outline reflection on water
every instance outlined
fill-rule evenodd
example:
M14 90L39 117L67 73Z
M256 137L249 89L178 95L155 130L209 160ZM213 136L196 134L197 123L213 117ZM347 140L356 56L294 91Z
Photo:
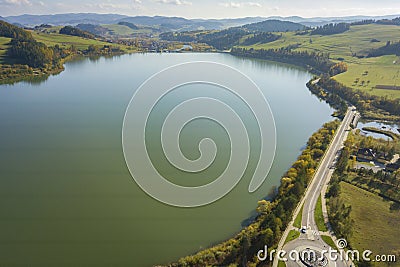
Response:
M395 124L390 124L390 123L371 121L373 122L362 122L360 121L357 126L358 129L360 129L362 134L366 136L371 136L375 138L381 138L387 140L392 140L392 138L387 136L383 134L366 131L362 130L362 128L367 127L371 127L383 130L392 132L396 134L400 134L399 126Z

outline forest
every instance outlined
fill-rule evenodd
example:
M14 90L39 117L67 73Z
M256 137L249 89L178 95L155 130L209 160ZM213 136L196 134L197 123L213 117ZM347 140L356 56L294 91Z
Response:
M388 41L385 46L375 49L371 50L368 54L368 57L377 57L385 55L395 55L400 56L400 41L398 42L392 42Z
M375 110L382 110L394 115L400 116L400 99L389 99L386 97L371 95L369 95L360 91L349 88L343 85L332 79L328 75L324 75L319 81L318 86L331 93L335 94L354 105L358 108L360 112Z
M247 30L240 28L232 28L220 31L208 32L199 31L195 32L171 32L159 34L161 39L167 41L192 42L205 43L209 45L214 47L219 50L226 50L231 48L236 45L239 45L240 40L245 36L250 34Z
M23 29L0 20L0 36L3 36L12 38L9 48L7 52L9 57L14 59L20 64L24 64L34 68L46 68L50 69L56 67L60 67L60 60L68 55L67 51L61 52L59 47L53 48L48 48L45 44L38 42L33 38L31 33L26 31Z
M350 28L350 24L346 23L341 23L335 24L331 23L323 26L320 26L315 29L311 31L311 35L330 35L342 33L348 31Z
M203 31L181 32L169 32L160 34L160 39L168 41L193 42L205 43L219 50L227 50L237 45L252 45L258 43L267 43L275 41L279 39L281 35L279 34L274 34L274 32L280 32L304 30L306 27L300 24L287 21L271 20L260 22L237 27L232 27L227 29L216 31ZM245 38L243 42L241 40Z
M232 48L231 53L236 56L250 57L255 58L278 61L285 63L291 63L302 66L308 68L315 73L329 72L335 64L329 60L329 54L325 53L312 52L304 51L294 51L295 46L289 46L289 47L277 49L260 49Z
M66 26L62 28L61 28L59 32L61 34L63 34L68 35L81 37L91 39L95 38L96 37L92 34L88 32L82 30L78 28L70 26Z

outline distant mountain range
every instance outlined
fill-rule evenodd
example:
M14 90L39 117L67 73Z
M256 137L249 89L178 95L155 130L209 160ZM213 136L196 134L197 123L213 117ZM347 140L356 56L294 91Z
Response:
M274 19L281 20L290 21L302 24L308 26L312 27L321 26L330 23L336 23L345 22L349 23L358 21L367 20L374 19L372 20L393 19L399 17L400 17L399 13L398 15L374 16L357 16L335 17L323 17L303 18L298 16L284 17L283 17L278 16L266 18L269 19Z
M117 24L121 22L128 22L136 25L151 26L158 26L167 30L188 31L192 30L205 29L209 30L214 29L221 29L248 24L265 20L265 18L258 17L254 18L224 19L219 20L215 19L205 20L207 19L187 19L179 17L170 17L156 16L152 17L148 16L139 16L131 17L122 15L114 14L79 13L71 13L67 14L45 15L29 15L9 16L2 19L8 22L15 24L21 24L27 26L35 26L43 24L60 25L67 25L90 24L98 25L103 24Z
M152 26L156 26L165 31L187 31L203 29L207 30L218 29L225 29L231 27L235 27L260 22L267 20L275 20L288 21L314 27L330 23L351 22L369 19L392 19L400 16L400 15L376 16L360 16L338 17L327 17L305 18L296 16L286 17L251 17L231 19L188 19L180 17L148 16L136 16L132 17L123 15L115 14L78 13L77 13L70 13L66 14L44 15L30 15L8 16L0 19L15 24L29 26L35 26L43 24L60 25L67 25L90 24L96 25L107 24L117 24L121 22L128 22L137 25Z
M106 14L84 13L68 13L66 14L44 15L29 15L9 16L4 18L10 23L18 23L27 26L35 26L43 24L60 25L71 25L87 23L94 24L113 24L124 18L127 18L127 16L115 14Z

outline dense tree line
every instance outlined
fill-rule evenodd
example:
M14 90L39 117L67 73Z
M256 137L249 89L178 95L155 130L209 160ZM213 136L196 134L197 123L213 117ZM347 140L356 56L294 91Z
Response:
M345 114L347 110L347 104L341 97L336 94L327 92L327 91L323 89L312 81L311 81L307 83L307 86L311 92L319 98L323 100L327 103L332 107L338 111L336 115L338 117L344 117Z
M201 31L179 32L169 32L160 34L160 39L168 41L191 42L205 43L219 50L226 50L231 48L236 45L250 45L258 43L266 43L274 41L280 38L280 35L274 34L271 32L279 32L303 30L307 28L305 26L300 24L286 21L272 20L268 20L262 22L250 24L238 27L234 27L218 31ZM240 41L247 36L243 43Z
M331 179L328 190L326 194L327 200L328 215L330 224L336 235L337 236L349 240L349 238L352 234L354 222L350 216L351 210L351 206L344 203L340 196L340 190L341 192L340 183L342 178L343 173L347 170L351 153L351 149L348 147L349 143L347 139L344 149L342 149L336 165L336 168L334 174Z
M31 33L26 31L23 29L11 24L1 21L0 22L0 36L3 36L12 38L7 53L9 57L16 59L18 63L27 65L34 68L47 68L60 67L59 65L61 59L67 56L67 51L61 51L60 47L50 48L45 45L45 44L38 42L33 38Z
M400 173L397 171L392 173L381 170L375 173L372 170L360 169L353 172L358 176L350 180L345 178L345 181L359 187L367 190L371 192L376 193L382 197L395 202L396 205L392 205L392 210L399 206L400 202L400 193L399 189L400 185Z
M16 26L0 20L0 36L11 38L16 38L22 40L26 40L33 39L31 33L28 32L23 29Z
M376 22L377 24L388 25L400 25L400 17L396 17L398 18L395 18L391 20L387 19L379 20Z
M222 31L200 32L174 32L164 33L160 34L160 38L167 41L194 42L205 43L214 47L219 50L225 50L229 49L238 44L243 37L250 34L247 30L240 28L229 28L231 29L220 30Z
M281 35L274 34L270 33L257 33L259 34L255 34L252 36L247 37L241 44L242 45L248 46L249 45L253 45L258 43L262 44L272 42L277 40L281 38Z
M331 76L335 76L342 73L346 72L348 69L348 67L346 63L344 62L339 62L331 67L329 71L329 75Z
M60 47L58 44L53 47L48 47L43 43L36 41L30 32L11 24L1 21L0 22L0 36L12 38L9 44L7 55L11 58L15 60L17 64L10 65L4 68L1 72L1 77L0 82L4 82L8 80L13 81L23 76L23 74L33 74L33 70L35 73L48 74L63 69L62 63L65 58L72 54L107 55L122 53L121 48L108 45L100 46L99 47L92 45L85 50L79 51L76 47L72 46L69 48ZM86 32L80 30L74 27L66 26L59 31L62 33L84 37L90 37L94 35L88 36ZM24 65L28 68L17 66L18 64ZM14 73L11 69L12 65L16 71ZM45 27L47 25L41 25Z
M47 24L40 24L42 25L38 25L34 27L35 30L48 29L52 28L54 26Z
M45 44L38 42L32 39L26 40L17 38L13 38L11 42L8 51L8 55L12 57L20 60L22 64L26 64L32 67L37 68L42 68L51 65L53 62L54 57L54 53L52 49L48 48Z
M266 245L271 249L276 248L283 232L292 218L292 215L304 192L308 184L312 178L325 150L328 146L339 124L338 120L325 124L325 125L308 140L307 147L284 176L275 196L271 201L263 200L258 202L258 215L254 222L243 230L233 238L209 249L201 251L194 255L183 258L177 262L169 265L174 267L195 266L257 266L259 263L256 256L258 251ZM265 264L271 264L271 262L265 262Z
M400 25L400 17L396 17L398 18L390 19L386 19L376 20L372 19L364 20L353 22L351 24L352 26L361 25L377 24L386 25Z
M354 105L358 108L360 112L375 110L382 110L394 115L399 116L400 114L400 99L389 99L386 97L371 95L365 93L345 86L344 85L329 77L329 75L323 75L320 80L318 84L313 86L318 86L327 92L335 94Z
M327 204L329 221L333 230L335 233L335 235L348 240L351 236L353 231L354 220L349 217L352 209L351 205L346 205L340 197L330 197ZM340 192L340 185L335 182L331 187L331 188L339 187Z
M335 23L332 23L321 26L320 26L315 29L311 31L311 35L330 35L342 33L348 31L350 28L350 24L346 23L341 23L333 24Z
M366 169L362 168L356 170L355 166L356 156L359 148L366 148L371 149L377 153L377 158L384 161L392 159L395 154L400 153L397 142L397 140L392 141L388 141L381 139L375 139L370 136L363 136L358 133L350 133L341 156L338 161L338 167L336 171L336 175L339 176L341 181L345 181L358 187L367 190L387 199L393 201L392 209L397 209L400 205L400 191L398 190L400 186L400 170L393 171L379 170L376 172L370 169Z
M288 21L274 20L267 20L261 22L244 25L239 28L241 28L251 32L279 32L296 31L303 30L307 29L307 27L301 24Z
M323 53L304 51L296 51L292 50L297 47L285 47L287 48L273 49L259 49L233 48L231 54L238 56L250 57L269 60L273 60L286 63L294 63L294 64L310 68L316 72L329 72L331 68L334 64L329 59L329 54Z
M353 22L352 21L351 26L366 25L374 24L376 21L372 19L366 19L368 20L364 20Z
M199 42L205 43L209 45L214 47L219 50L226 50L231 48L236 45L238 45L241 39L245 36L249 34L247 31L239 28L232 28L230 29L209 33L207 34L200 34L199 37Z
M377 57L385 55L395 55L400 56L400 42L392 42L388 41L385 46L375 49L372 50L368 53L368 57Z
M62 28L61 28L59 32L61 34L63 34L68 35L81 37L90 39L94 39L95 37L94 35L88 32L82 30L78 28L70 26L66 26Z
M139 28L139 27L132 23L128 22L119 22L118 25L126 26L134 30L138 30Z
M399 153L397 141L388 141L381 139L375 139L370 136L366 137L356 133L350 133L343 149L337 161L337 167L331 180L329 188L326 194L328 201L328 213L331 225L338 236L343 237L349 240L349 236L352 234L354 221L350 218L351 206L345 204L340 197L341 189L340 182L346 182L379 195L387 200L392 201L391 210L400 210L400 191L398 190L400 186L400 170L390 172L383 170L379 170L375 172L371 169L363 169L365 168L356 169L355 166L356 161L355 156L359 148L369 148L384 156L388 159L392 158L394 154Z
M79 24L75 27L83 31L88 32L94 35L100 36L105 35L110 33L110 30L106 28L99 25L89 24Z

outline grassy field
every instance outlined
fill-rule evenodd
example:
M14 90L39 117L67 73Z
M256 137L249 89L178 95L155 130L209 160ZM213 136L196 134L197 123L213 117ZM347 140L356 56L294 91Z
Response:
M369 249L375 254L388 254L393 253L394 250L398 250L400 246L400 240L398 237L398 224L400 220L400 212L398 211L392 212L389 210L390 202L384 200L380 197L367 191L343 182L341 184L341 194L340 196L346 203L351 204L352 208L351 217L355 222L354 224L353 235L349 240L352 246L359 250L364 250Z
M1 37L0 38L0 64L4 62L4 58L7 52L8 45L7 45L11 40L11 38Z
M327 244L334 249L337 249L337 247L335 243L330 236L322 235L321 236L322 240Z
M367 92L367 93L380 96L387 96L390 98L400 98L400 90L388 90L376 89L375 86L380 85L400 86L400 58L394 55L392 56L385 56L374 58L359 59L357 64L355 63L350 63L348 71L335 77L336 80L352 88Z
M291 241L296 239L300 236L300 232L296 230L290 230L290 232L289 232L287 237L285 241L285 244Z
M303 209L304 205L303 205L300 210L300 211L294 221L293 226L299 228L303 227L302 226L301 224L302 218Z
M375 49L384 46L387 41L399 41L400 31L400 27L392 25L373 25L351 26L349 31L339 34L325 36L317 35L297 35L293 32L282 33L282 38L276 41L265 44L257 44L247 47L257 49L266 49L286 47L290 45L298 45L297 51L312 51L328 53L333 61L343 60L347 63L349 68L348 72L342 74L335 77L338 81L352 88L359 89L368 93L381 96L387 96L391 98L400 98L400 91L373 89L377 85L400 85L400 59L395 56L387 56L372 58L359 58L354 55L365 56L370 49ZM380 42L371 42L372 38ZM357 83L354 82L358 79Z
M135 34L149 34L153 32L149 27L149 29L145 29L145 28L135 30L130 28L130 27L124 25L112 24L102 25L101 26L110 30L115 34L117 35L124 36L129 36Z
M123 25L112 24L108 25L100 25L103 27L108 29L113 32L113 33L117 35L121 35L126 36L131 35L136 32L135 31L127 26Z
M44 43L48 46L54 46L57 44L63 47L68 47L74 44L78 49L82 50L87 49L89 45L102 46L106 45L110 45L110 43L100 41L91 39L81 38L81 37L65 35L53 33L49 34L50 33L44 33L32 32L33 37L38 41ZM133 50L133 48L127 46L111 44L111 45L118 46L122 49L126 51Z
M320 195L317 201L314 215L317 226L319 230L324 232L328 231L328 230L325 224L322 209L322 204L321 197Z
M352 26L349 31L340 34L328 35L324 36L320 35L297 35L293 32L282 33L282 38L273 42L265 44L257 44L250 46L256 49L264 48L264 49L285 47L296 44L301 45L296 50L321 51L330 53L332 58L345 58L346 61L350 63L357 63L359 62L358 58L353 57L353 54L361 55L366 53L369 49L378 48L385 45L387 41L398 41L398 36L400 36L400 27L391 25L376 25L372 25ZM376 39L381 42L371 42L372 39Z

